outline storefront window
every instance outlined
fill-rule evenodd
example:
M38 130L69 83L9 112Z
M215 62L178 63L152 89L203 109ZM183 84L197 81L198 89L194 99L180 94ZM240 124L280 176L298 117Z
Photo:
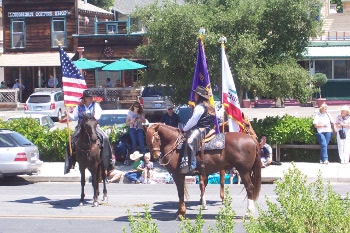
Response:
M14 48L25 48L25 23L24 19L16 19L11 21L11 47Z
M334 60L334 79L345 79L350 77L347 77L347 71L346 60Z
M315 60L315 73L322 73L326 75L328 79L332 79L332 60Z
M64 18L53 18L51 24L51 32L52 30L51 37L51 43L52 47L58 47L59 43L61 43L64 48L67 44L67 40L66 23L66 19Z

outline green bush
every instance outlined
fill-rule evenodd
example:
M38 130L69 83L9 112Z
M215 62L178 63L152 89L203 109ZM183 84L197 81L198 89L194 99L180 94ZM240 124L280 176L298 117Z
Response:
M264 133L268 139L268 143L272 144L276 144L276 143L281 145L286 144L317 144L316 134L316 130L313 124L313 118L309 117L303 118L294 117L289 115L285 115L281 117L278 116L274 117L269 116L263 119L258 120L255 118L251 123L253 128L259 137ZM336 137L332 136L331 144L336 144Z
M275 192L277 196L277 203L271 202L266 195L265 199L268 207L266 211L258 207L259 214L257 218L250 216L249 220L244 219L244 225L247 233L279 232L290 233L299 232L322 233L337 232L341 233L349 232L350 226L350 201L348 196L342 200L340 195L334 192L330 184L324 186L320 172L315 182L308 185L306 178L294 165L286 172L281 180L276 183Z

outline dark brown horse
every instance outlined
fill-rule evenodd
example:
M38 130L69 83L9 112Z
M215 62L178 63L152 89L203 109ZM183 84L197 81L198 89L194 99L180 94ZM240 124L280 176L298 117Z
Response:
M261 186L261 163L259 153L258 146L249 135L242 133L231 132L226 134L225 139L225 148L221 150L215 150L205 151L202 159L199 151L196 156L197 162L197 168L200 172L200 180L201 198L203 209L206 209L206 201L204 195L205 189L207 182L207 175L220 171L229 170L233 167L236 167L244 183L248 199L248 210L253 212L255 207L254 202L258 197ZM146 136L147 143L152 153L153 158L163 164L172 175L177 187L179 200L178 217L184 217L186 212L186 208L184 200L185 184L185 175L180 173L179 165L180 159L180 150L176 149L183 136L179 129L158 123L152 125L147 129Z
M93 206L97 207L99 204L98 200L99 192L99 182L102 174L103 186L103 201L107 201L106 177L104 164L99 152L101 152L100 147L101 143L98 137L96 129L98 124L97 120L91 115L85 115L81 124L81 128L75 143L76 159L79 164L79 168L81 175L81 194L80 205L84 205L84 201L85 171L87 167L92 176L92 184L94 192L93 199Z

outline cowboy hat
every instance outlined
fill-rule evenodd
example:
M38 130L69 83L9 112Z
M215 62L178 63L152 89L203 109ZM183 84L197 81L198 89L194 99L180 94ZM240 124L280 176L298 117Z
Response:
M206 99L209 99L209 95L208 92L205 87L201 86L197 86L195 90L191 90L194 92Z
M82 99L86 97L92 97L93 96L91 91L89 90L84 90L83 92L83 96L80 98Z
M340 111L347 111L348 115L350 113L350 109L349 106L345 105L341 107L343 108L340 109Z
M130 155L130 159L133 160L135 160L142 157L143 155L144 154L140 154L139 151L135 151L134 153Z

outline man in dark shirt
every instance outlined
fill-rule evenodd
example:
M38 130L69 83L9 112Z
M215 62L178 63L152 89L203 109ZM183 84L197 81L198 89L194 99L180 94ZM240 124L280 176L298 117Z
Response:
M161 117L161 122L167 125L174 126L172 127L178 128L182 131L183 131L182 124L180 118L177 114L173 112L173 108L172 106L168 106L167 111L167 113L163 114L162 119Z

